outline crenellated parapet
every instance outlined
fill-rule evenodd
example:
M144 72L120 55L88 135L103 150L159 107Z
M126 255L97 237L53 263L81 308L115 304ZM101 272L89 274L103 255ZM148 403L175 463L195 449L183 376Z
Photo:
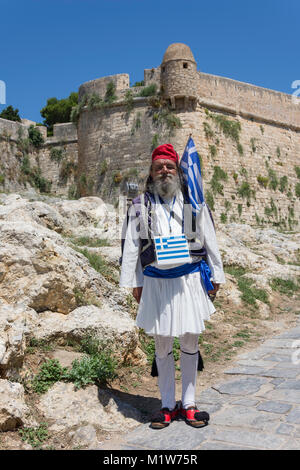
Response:
M100 98L104 98L109 83L113 83L115 86L115 90L117 94L121 92L130 87L129 80L129 74L118 74L104 77L86 82L82 84L79 88L79 103L83 99L84 95L90 96L94 94L100 97Z

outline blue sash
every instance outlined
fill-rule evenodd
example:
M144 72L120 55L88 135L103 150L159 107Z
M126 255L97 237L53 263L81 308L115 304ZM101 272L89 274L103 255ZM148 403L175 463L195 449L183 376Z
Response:
M214 287L210 280L211 276L211 271L207 263L203 259L196 263L187 263L174 268L166 269L159 269L149 265L144 269L143 274L150 277L161 278L166 278L168 279L180 277L184 275L196 272L200 272L206 291L214 290Z

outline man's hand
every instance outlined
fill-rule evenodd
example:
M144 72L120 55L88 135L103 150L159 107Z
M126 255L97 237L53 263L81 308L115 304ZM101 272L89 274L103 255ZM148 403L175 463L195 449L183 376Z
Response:
M133 295L135 299L138 303L140 303L141 295L142 295L142 291L143 287L137 287L133 288Z
M212 283L214 287L214 289L209 291L208 290L208 294L212 295L216 294L219 289L220 284L219 284L212 282Z

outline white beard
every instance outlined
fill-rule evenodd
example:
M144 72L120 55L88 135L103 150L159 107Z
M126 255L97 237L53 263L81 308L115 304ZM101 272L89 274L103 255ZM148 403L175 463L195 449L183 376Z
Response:
M171 175L171 174L164 178L162 177L158 177L153 181L152 186L153 184L153 190L159 194L163 199L170 199L175 196L175 195L180 188L180 180L178 174L174 175Z

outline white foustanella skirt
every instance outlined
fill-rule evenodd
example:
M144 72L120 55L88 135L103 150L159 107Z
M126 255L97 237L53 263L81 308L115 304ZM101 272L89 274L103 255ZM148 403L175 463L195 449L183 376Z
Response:
M209 320L210 316L216 311L202 283L200 272L196 272L176 278L170 279L153 278L148 276L144 276L144 284L136 321L137 326L144 329L146 333L152 336L155 335L172 336L177 337L186 333L199 334L205 330L204 320Z

